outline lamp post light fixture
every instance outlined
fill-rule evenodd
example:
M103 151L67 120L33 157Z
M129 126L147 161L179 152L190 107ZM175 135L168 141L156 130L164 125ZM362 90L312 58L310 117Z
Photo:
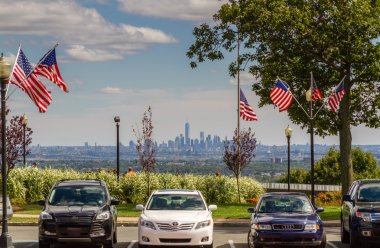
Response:
M23 127L23 165L26 166L26 127L28 123L28 117L25 115L24 114L21 118L21 122Z
M287 167L288 173L287 179L288 183L288 193L290 190L290 141L293 131L289 126L289 124L285 130L285 135L287 139L288 151L288 169Z
M119 143L120 145L119 138L119 131L120 117L115 115L114 120L116 124L117 134L116 133L117 139L117 179L119 182L120 163L120 148Z
M310 135L310 149L311 177L311 200L313 205L315 206L315 194L314 171L314 129L313 124L314 126L313 106L312 91L310 88L306 93L306 99L310 104L310 115L309 113L310 119L309 129Z
M11 70L11 65L5 61L1 53L0 62L0 73L1 95L1 124L2 146L2 166L1 164L2 188L2 230L0 238L0 248L13 248L12 239L8 231L7 205L7 176L6 153L6 86L10 76Z

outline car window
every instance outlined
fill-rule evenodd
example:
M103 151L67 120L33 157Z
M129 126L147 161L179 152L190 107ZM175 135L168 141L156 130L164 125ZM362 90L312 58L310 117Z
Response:
M380 202L380 183L378 184L365 184L360 187L358 191L357 197L357 201L360 202Z
M49 204L58 206L73 205L90 205L99 206L104 204L106 200L105 188L98 186L65 186L63 187L57 187L53 189L50 195L49 200Z
M207 208L206 207L202 198L198 195L184 195L162 194L156 194L158 195L153 195L147 205L147 210L204 210Z
M259 204L258 213L279 213L283 212L302 213L312 213L313 209L308 198L302 196L284 195L280 195L276 196L271 196L263 197Z

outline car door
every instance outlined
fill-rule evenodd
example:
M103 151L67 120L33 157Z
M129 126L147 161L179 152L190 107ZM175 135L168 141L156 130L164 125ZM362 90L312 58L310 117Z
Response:
M348 194L350 197L351 201L343 201L342 206L342 219L344 227L347 231L349 230L350 216L351 211L354 206L354 201L356 192L358 187L358 183L356 182L354 182L350 188L348 192Z

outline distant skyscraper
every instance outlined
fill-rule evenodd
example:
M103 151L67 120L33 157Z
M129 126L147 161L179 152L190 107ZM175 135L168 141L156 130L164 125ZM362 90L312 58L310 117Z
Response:
M202 130L200 133L200 144L201 148L204 148L205 146L205 140L204 133Z
M187 121L185 124L185 142L187 146L190 146L190 125Z

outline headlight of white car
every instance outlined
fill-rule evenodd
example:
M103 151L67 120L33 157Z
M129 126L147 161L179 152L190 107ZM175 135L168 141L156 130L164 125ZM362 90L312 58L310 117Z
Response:
M319 224L306 224L304 230L319 230L320 228Z
M42 213L41 211L40 218L42 220L52 220L53 219L52 214L51 216L48 212L44 211Z
M252 227L253 229L258 230L271 230L272 228L270 224L253 224Z
M140 225L148 228L156 230L155 226L154 226L153 222L147 220L141 219L140 221Z
M109 211L105 211L105 212L100 213L96 216L96 220L105 220L109 219L111 215Z
M198 229L206 227L210 225L211 224L211 220L207 220L205 221L200 222L196 225L195 229Z

